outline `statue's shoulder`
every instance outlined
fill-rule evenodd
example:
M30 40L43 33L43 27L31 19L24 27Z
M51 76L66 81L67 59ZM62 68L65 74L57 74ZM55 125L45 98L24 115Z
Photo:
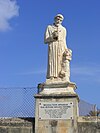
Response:
M50 29L52 28L52 25L48 25L47 28Z
M48 25L47 28L48 31L53 31L54 27L53 25Z
M65 27L61 25L61 28L66 31L66 28Z

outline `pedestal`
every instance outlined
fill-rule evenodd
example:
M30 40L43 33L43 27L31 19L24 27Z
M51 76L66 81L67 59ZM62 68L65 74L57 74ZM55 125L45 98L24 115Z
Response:
M74 90L76 86L74 83L60 83L58 84L42 84L41 89L42 87L42 91L35 95L36 104L35 117L35 133L77 133L77 125L78 107L78 100L79 100L78 96L75 92Z

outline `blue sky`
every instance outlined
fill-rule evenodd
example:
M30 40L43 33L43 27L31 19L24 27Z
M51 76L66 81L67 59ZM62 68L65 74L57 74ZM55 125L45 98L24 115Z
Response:
M63 24L67 29L67 44L68 48L72 49L73 53L71 64L71 81L76 83L77 87L78 87L77 92L80 98L91 103L96 104L100 107L100 1L98 0L57 0L10 0L0 0L0 87L37 87L37 83L45 82L46 78L47 60L47 46L44 42L44 33L47 25L53 23L53 19L56 14L60 13L64 15L64 19Z

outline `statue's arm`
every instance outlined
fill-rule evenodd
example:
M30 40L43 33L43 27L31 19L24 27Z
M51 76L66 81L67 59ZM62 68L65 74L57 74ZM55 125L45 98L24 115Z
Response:
M51 30L50 26L49 25L46 29L44 36L44 43L49 43L54 41Z

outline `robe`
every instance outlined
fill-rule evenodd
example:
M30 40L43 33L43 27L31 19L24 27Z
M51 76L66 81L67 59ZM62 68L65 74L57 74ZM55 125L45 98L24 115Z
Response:
M59 77L59 74L61 70L62 60L62 56L64 52L67 48L66 43L66 30L62 25L56 26L54 24L52 25L48 25L48 26L45 33L44 40L45 43L48 44L48 58L47 73L47 79L50 79L51 77L55 78ZM55 30L58 34L58 40L54 40L53 37L53 32L55 32Z

